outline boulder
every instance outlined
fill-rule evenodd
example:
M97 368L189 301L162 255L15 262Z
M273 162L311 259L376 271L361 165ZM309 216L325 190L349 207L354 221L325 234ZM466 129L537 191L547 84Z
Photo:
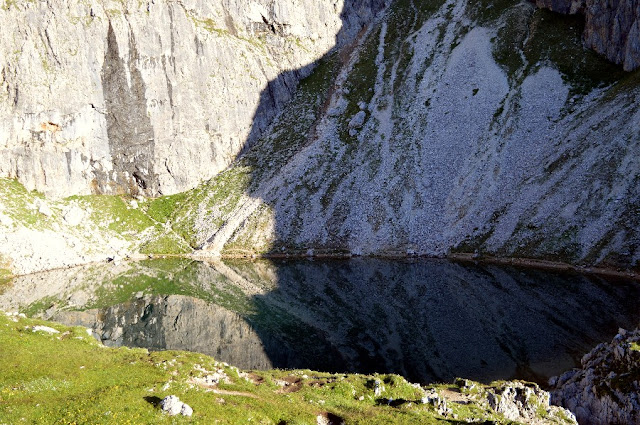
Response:
M174 395L165 397L160 404L162 411L172 416L178 415L189 416L193 415L193 409L188 405L180 401L178 397Z

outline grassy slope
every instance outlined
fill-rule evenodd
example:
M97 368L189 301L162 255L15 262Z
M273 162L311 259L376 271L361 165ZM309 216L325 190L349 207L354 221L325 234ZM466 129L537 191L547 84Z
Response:
M191 247L166 224L172 213L186 198L186 194L181 194L154 199L149 199L135 203L131 198L120 196L100 195L74 196L60 200L47 199L40 193L27 191L20 183L12 179L0 178L0 212L4 217L4 224L0 221L0 232L11 232L26 229L45 232L49 231L76 237L87 246L94 246L102 241L117 238L129 243L132 251L138 251L145 254L178 254L190 252ZM85 211L85 217L78 225L71 225L65 221L64 216L73 207ZM3 275L10 274L10 258L0 257L0 280ZM46 205L47 214L43 213L42 204ZM7 225L7 219L11 224Z
M424 394L423 390L394 375L346 375L301 371L274 370L253 372L250 376L232 367L200 354L172 351L150 353L145 349L106 348L89 336L84 328L71 328L47 322L7 315L0 313L0 423L78 424L149 423L214 423L315 424L318 415L330 413L340 416L347 424L404 423L458 423L472 417L503 424L514 423L477 404L448 403L458 417L455 421L437 415L433 407L416 403ZM160 398L174 394L195 410L192 418L166 416L155 405ZM228 376L228 382L219 384L212 391L189 381L208 373L212 373L221 370ZM371 384L377 378L385 388L381 398L376 398ZM42 324L56 328L60 333L33 332L33 326ZM386 404L386 399L414 401L393 407ZM450 385L432 386L438 391L456 388ZM285 380L293 383L283 386Z

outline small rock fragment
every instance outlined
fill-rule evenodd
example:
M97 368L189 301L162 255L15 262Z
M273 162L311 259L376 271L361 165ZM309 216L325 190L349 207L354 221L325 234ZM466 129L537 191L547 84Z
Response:
M361 110L353 116L348 125L349 129L356 129L361 128L364 124L366 117L366 112L362 110Z
M36 204L37 209L38 207L38 212L46 216L47 217L51 217L53 214L53 212L47 203L43 201L37 199Z
M42 331L40 332L45 332L51 334L55 334L60 333L59 331L53 328L47 326L37 325L38 326L34 326L32 331L35 332Z
M79 207L74 205L65 211L63 217L65 222L69 225L74 227L80 224L84 220L85 216L85 212Z

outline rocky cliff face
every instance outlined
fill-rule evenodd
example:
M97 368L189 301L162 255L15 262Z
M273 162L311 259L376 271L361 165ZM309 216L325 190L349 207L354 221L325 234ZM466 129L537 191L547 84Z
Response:
M372 18L383 2L364 0L336 5L229 3L213 6L197 3L115 3L110 7L65 6L64 13L50 3L11 5L1 12L12 29L3 33L7 62L3 69L2 125L6 155L0 156L0 170L48 193L118 192L152 194L180 191L216 174L214 178L178 196L161 200L170 211L145 222L153 232L138 228L139 240L129 234L125 251L132 252L150 242L154 252L168 252L168 245L209 255L285 254L408 255L443 256L460 252L530 258L637 270L640 260L640 81L582 46L583 20L538 9L530 2L427 0L396 0L376 20ZM0 253L27 271L30 253L4 249ZM70 21L74 38L54 29ZM78 70L78 79L68 79L70 66ZM581 11L580 2L561 11ZM338 50L325 55L338 40Z
M303 84L295 100L260 140L233 168L195 192L200 206L187 205L175 216L174 225L194 246L215 253L237 254L249 251L407 255L444 255L458 251L538 258L574 263L635 267L640 259L640 179L638 157L640 150L640 116L637 74L625 75L582 47L580 21L541 10L524 1L508 7L494 2L432 1L393 3L384 21L372 28L351 57L339 64L328 62L317 79L335 79L325 87Z
M551 380L553 403L560 404L574 412L581 425L611 424L636 424L640 422L640 329L629 331L621 329L618 335L609 343L602 343L582 358L582 369L575 369Z
M534 0L538 6L548 8L559 13L570 14L578 13L585 16L584 42L586 46L603 55L612 62L623 65L625 70L630 71L640 67L640 2L633 0L612 1L600 0Z
M123 193L155 196L189 189L224 169L244 147L259 136L284 103L290 99L299 79L309 74L315 61L337 44L348 43L384 5L382 0L351 0L314 3L236 0L215 2L192 0L174 1L5 2L0 9L0 63L0 176L18 178L29 190L36 189L55 196L94 193Z

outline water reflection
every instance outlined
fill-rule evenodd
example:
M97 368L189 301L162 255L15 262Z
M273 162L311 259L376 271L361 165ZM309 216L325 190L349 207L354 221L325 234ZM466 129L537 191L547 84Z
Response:
M458 375L483 381L517 378L540 381L574 366L581 355L598 343L610 339L620 327L637 327L639 320L640 285L634 282L613 282L599 278L493 266L462 265L443 261L402 262L373 259L355 259L347 261L222 261L209 264L184 260L147 261L120 265L51 272L18 279L0 298L0 308L24 310L67 323L89 326L109 345L120 344L158 349L184 349L202 352L244 368L307 368L334 371L399 373L416 382L449 381Z

